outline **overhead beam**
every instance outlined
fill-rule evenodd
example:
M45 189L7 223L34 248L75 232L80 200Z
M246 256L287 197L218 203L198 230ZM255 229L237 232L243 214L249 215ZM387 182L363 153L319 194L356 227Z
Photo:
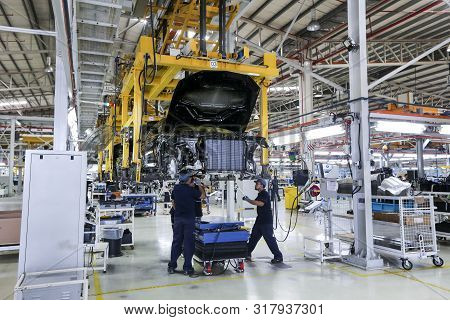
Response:
M445 40L429 49L407 63L387 74L381 78L371 83L368 87L369 90L373 88L379 84L395 75L412 65L419 61L421 59L427 56L431 53L445 46L450 43L450 37Z
M24 87L6 88L0 88L0 92L20 91L23 90L34 90L47 89L52 87L54 86L48 86L44 87L40 86L26 86L28 87ZM49 94L51 94L50 92Z
M286 31L283 36L282 40L279 45L276 51L278 54L278 52L282 52L281 50L285 41L290 33L291 30L294 25L297 21L298 18L302 11L303 7L304 4L306 0L303 0L300 4L300 6L297 13L293 19L291 23Z
M334 82L323 77L313 72L312 71L311 75L318 80L340 91L344 92L347 90L338 84L334 83ZM297 62L291 59L283 57L278 54L277 55L277 59L278 59L284 62L290 66L303 72L304 72L304 67L302 66ZM238 36L239 39L250 46L261 52L267 53L271 51L265 49L258 45L240 36Z
M22 33L29 34L46 36L50 36L54 37L56 36L56 32L55 31L36 29L30 29L24 28L12 27L1 25L0 27L0 31L5 32Z
M54 119L53 117L42 117L24 116L16 116L0 115L0 120L16 120L29 121L44 122L48 122L53 123Z
M50 53L55 51L53 50L7 50L5 51L0 51L0 55L4 55L21 54L35 54ZM34 71L28 71L31 72L36 72Z

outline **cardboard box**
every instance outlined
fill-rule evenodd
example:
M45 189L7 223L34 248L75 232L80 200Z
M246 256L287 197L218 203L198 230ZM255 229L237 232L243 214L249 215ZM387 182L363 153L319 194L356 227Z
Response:
M21 215L21 211L2 211L0 214L0 245L14 245L20 243L20 237Z

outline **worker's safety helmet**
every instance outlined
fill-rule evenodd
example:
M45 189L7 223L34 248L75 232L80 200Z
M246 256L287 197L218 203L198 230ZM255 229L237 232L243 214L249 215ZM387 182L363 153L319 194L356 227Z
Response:
M266 188L266 181L264 179L260 178L259 178L253 182L257 183L259 183L257 182L261 183L264 188Z
M193 172L192 171L184 170L182 171L180 171L179 178L180 183L187 183L188 180L193 176Z

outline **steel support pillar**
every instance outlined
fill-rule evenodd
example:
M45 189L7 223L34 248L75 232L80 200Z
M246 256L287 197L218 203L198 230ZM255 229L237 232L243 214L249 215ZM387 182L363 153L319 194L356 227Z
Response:
M8 192L9 196L13 196L14 194L13 186L14 180L14 165L15 145L15 132L16 120L12 119L10 121L10 145L8 165L9 167L9 177Z
M268 88L269 82L264 80L261 86L260 107L260 136L268 140L269 117L268 114ZM263 177L268 175L269 157L269 152L268 148L262 148L261 160L262 172Z
M313 86L312 69L312 65L311 61L308 60L304 62L303 83L303 90L302 94L304 103L304 109L306 113L311 113L313 110ZM313 119L312 114L307 115L309 116L304 117L303 122L307 122Z
M235 215L235 188L235 181L233 180L228 180L227 183L226 187L227 191L227 206L226 215L227 219L231 220L236 218Z
M366 269L383 268L383 261L375 254L373 244L373 234L371 194L370 153L370 127L368 101L367 55L366 36L366 0L355 0L353 1L348 1L348 31L349 37L359 44L360 48L349 53L349 62L352 67L349 69L350 87L350 108L354 118L351 127L351 145L353 181L353 187L356 193L353 198L353 204L355 236L355 254L345 257L344 261L350 264Z
M199 48L201 56L206 56L207 54L206 39L206 0L200 0L200 9L199 7L200 13L199 12L200 20L200 45L199 43L200 48Z
M56 27L57 31L56 44L56 57L55 80L54 114L54 138L53 149L60 151L67 151L68 119L68 106L69 102L68 97L68 88L63 59L63 55L67 53L67 48L64 47L64 42L58 35L63 32L57 22Z
M24 163L24 158L23 147L21 146L19 146L18 155L18 179L17 192L18 194L22 194L23 190L23 177L24 169L23 171Z
M424 149L423 144L424 146L424 142L422 138L418 138L416 141L417 162L418 174L418 178L421 179L421 178L425 178L424 161L424 157L423 153Z
M226 58L226 28L226 0L219 0L219 52L222 56L222 58Z

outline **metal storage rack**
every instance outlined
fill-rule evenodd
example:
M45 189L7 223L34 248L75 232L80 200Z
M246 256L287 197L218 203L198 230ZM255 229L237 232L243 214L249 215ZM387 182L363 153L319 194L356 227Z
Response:
M383 219L388 221L373 220L374 240L374 248L376 252L383 256L398 258L402 261L402 267L407 270L411 270L413 265L410 259L422 259L431 258L435 266L442 266L444 262L438 255L436 239L434 208L432 196L387 197L375 196L373 199L374 212L382 212L385 216ZM380 211L378 211L378 204L382 204L385 206L380 206Z
M450 193L448 192L431 192L421 191L417 194L424 195L432 196L435 198L439 198L443 200L448 203L450 202ZM446 212L438 210L434 212L436 220L435 220L437 223L446 221L450 224L450 212ZM438 239L446 239L450 239L450 232L445 232L436 230L436 235Z
M135 223L135 217L134 213L135 209L131 207L113 208L100 208L98 205L96 208L96 242L98 243L103 236L103 229L110 227L118 227L124 230L129 228L132 234L132 238L130 243L122 244L123 247L128 246L134 249ZM105 217L119 217L117 216L123 217L123 221L118 223L110 224L102 224L102 219L105 223Z

